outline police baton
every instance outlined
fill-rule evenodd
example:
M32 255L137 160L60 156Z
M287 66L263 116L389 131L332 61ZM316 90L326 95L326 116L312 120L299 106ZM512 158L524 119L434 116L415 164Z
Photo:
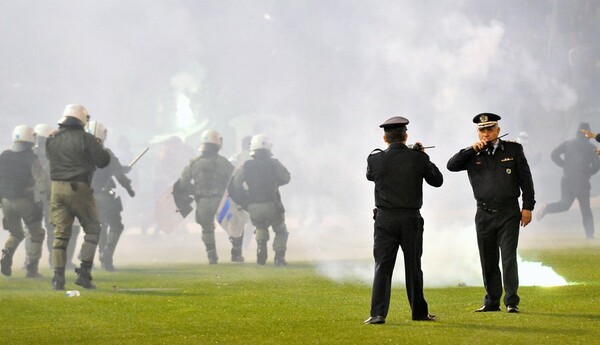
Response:
M149 150L149 147L146 147L142 152L135 157L129 165L129 169L131 169L134 164Z
M493 147L493 142L489 141L486 144L486 148ZM510 133L506 133L502 135L497 138L498 139L500 139L508 135Z
M406 146L410 149L411 149L419 151L432 148L435 148L435 146L422 146L422 144L418 143L420 144L410 144Z

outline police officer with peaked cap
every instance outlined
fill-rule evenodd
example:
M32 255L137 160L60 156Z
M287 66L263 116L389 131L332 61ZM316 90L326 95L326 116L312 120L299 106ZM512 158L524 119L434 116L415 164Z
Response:
M499 139L500 128L497 123L502 117L492 113L481 113L472 118L477 128L479 140L469 147L462 149L447 162L447 169L454 172L466 170L477 202L477 210L475 218L477 238L484 285L486 290L483 306L475 311L480 312L500 311L500 301L503 283L505 292L504 303L509 313L519 312L518 306L520 299L517 293L519 283L517 261L517 249L519 234L519 225L524 227L530 223L535 202L534 197L534 187L531 172L521 144ZM502 261L502 274L499 267L500 252ZM522 193L522 208L518 203Z
M392 276L399 247L403 250L405 268L406 288L413 321L433 321L436 317L429 314L428 305L423 295L423 276L421 265L424 221L420 213L423 201L422 185L424 179L430 186L439 187L443 182L443 176L439 170L422 148L418 150L409 149L406 145L408 120L400 115L389 119L379 126L384 129L384 140L388 145L387 150L374 150L367 159L367 179L375 183L374 238L373 254L375 262L375 271L372 290L370 317L363 323L370 324L384 324L387 317L390 301Z

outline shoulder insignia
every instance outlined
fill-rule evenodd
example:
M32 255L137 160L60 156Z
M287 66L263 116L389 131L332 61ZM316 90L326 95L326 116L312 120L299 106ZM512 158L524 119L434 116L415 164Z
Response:
M371 155L382 152L384 151L378 148L376 149L375 149L372 151L371 152L369 155Z

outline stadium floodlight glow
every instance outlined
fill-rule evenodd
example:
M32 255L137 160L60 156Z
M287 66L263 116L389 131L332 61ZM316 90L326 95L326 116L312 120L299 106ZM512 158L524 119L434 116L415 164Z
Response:
M196 121L191 106L190 107L191 102L190 98L183 94L178 94L176 101L176 105L177 109L175 114L176 118L176 125L178 129L185 129L190 127L194 125Z

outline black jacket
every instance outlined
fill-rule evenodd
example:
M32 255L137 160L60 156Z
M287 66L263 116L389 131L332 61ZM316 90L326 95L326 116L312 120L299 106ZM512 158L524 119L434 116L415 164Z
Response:
M555 164L563 168L563 175L573 181L581 180L585 181L590 179L590 177L598 172L600 168L600 159L597 154L595 145L589 142L590 141L581 135L573 139L565 141L552 151L551 157Z
M375 204L378 209L420 209L423 203L422 192L423 179L431 186L438 187L443 184L443 177L440 171L429 159L428 154L410 149L403 143L392 143L386 151L376 150L367 158L367 172L366 176L368 180L375 182Z
M448 161L447 168L451 171L458 171L467 170L475 198L479 206L494 209L502 208L510 205L517 201L522 191L523 209L533 210L535 204L534 193L534 187L531 172L523 151L522 145L518 143L500 140L494 155L490 155L485 151L476 152L472 147L462 149Z

